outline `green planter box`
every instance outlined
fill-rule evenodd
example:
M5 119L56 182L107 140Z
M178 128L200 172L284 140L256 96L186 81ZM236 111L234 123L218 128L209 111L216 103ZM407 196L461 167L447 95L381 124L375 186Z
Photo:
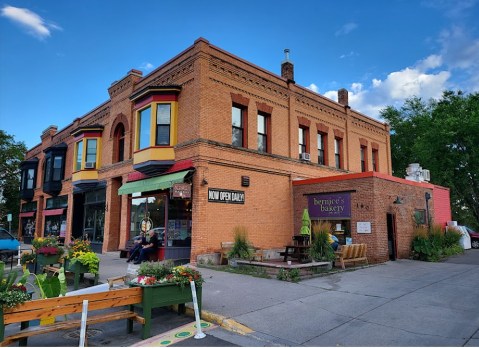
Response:
M90 273L89 270L89 266L85 265L78 261L73 263L70 262L70 260L66 259L64 264L65 270L66 272L70 272L74 273L74 290L78 290L79 286L79 282L83 277L85 273ZM95 274L94 283L94 285L97 285L98 283L99 274Z
M193 302L192 294L190 286L180 287L179 285L172 283L168 284L152 285L147 286L134 283L130 283L130 287L140 286L143 290L142 303L134 306L137 307L142 308L144 317L146 321L142 333L142 339L150 338L151 320L151 312L153 308L162 307L179 304L179 311L184 313L185 309L184 303ZM197 286L196 291L199 311L201 314L202 292L202 288Z
M36 270L37 273L43 273L43 267L48 265L57 264L59 261L60 256L58 255L53 255L37 254L36 257L36 261L37 265Z

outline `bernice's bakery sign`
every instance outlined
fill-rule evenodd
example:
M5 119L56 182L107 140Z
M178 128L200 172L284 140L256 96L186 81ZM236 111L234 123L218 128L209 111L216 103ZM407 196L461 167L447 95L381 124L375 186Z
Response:
M320 218L324 219L333 218L351 218L351 194L348 192L345 193L323 194L314 194L308 196L308 210L311 218Z

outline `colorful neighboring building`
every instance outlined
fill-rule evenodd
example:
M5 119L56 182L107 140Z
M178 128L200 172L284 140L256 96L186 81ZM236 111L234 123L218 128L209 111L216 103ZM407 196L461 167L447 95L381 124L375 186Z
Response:
M425 183L418 185L391 176L391 161L388 125L351 109L348 100L348 90L338 90L338 103L294 83L294 66L287 55L281 66L280 75L264 70L211 44L201 37L193 45L145 76L139 70L133 70L108 88L109 99L62 129L50 125L41 135L41 143L28 151L22 165L20 234L26 241L34 236L55 235L65 239L88 238L98 252L119 250L143 230L156 229L162 241L161 258L190 258L192 262L219 251L221 242L232 241L235 226L246 226L250 240L256 247L272 251L283 248L298 231L298 212L309 205L307 197L317 194L349 192L350 216L331 216L324 218L341 224L344 237L369 243L377 261L385 260L384 249L388 242L389 224L397 224L397 210L375 216L379 196L386 207L393 207L391 198L401 195L404 187L413 187L415 197L404 201L404 205L413 204L415 209L424 208L424 192L434 195L433 185ZM357 222L370 222L370 233L358 234ZM405 258L406 246L401 246L396 254ZM429 210L433 214L435 204L431 200Z

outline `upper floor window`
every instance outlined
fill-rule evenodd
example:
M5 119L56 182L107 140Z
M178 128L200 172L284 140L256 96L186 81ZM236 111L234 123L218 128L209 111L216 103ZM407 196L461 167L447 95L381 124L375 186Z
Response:
M318 157L318 164L325 165L326 165L326 147L325 145L327 140L327 136L325 134L318 132L317 137Z
M99 125L94 126L87 126L79 128L71 133L76 139L74 154L74 171L78 171L86 169L97 169L100 167L100 163L101 155L100 157L101 139L103 130L103 126Z
M158 153L154 151L162 151L163 154L168 153L177 142L178 103L178 96L181 90L181 86L148 86L133 94L130 98L134 103L134 107L136 111L136 130L134 146L134 151L139 151L149 149L149 154ZM169 147L165 149L153 149L156 147ZM138 160L137 156L133 154L134 159Z
M37 168L38 164L38 159L37 157L21 162L20 167L21 174L20 179L21 177L20 188L20 197L23 199L29 200L33 198L34 192L36 185Z
M83 155L83 140L81 140L76 143L76 152L75 169L76 171L81 170L82 161Z
M372 167L373 171L378 171L378 151L377 149L373 149L372 152Z
M335 151L335 167L339 169L343 168L342 167L342 157L341 159L342 153L342 139L338 138L336 138L334 139Z
M86 163L91 163L91 164L86 166L90 169L96 168L97 150L97 139L87 139L86 146L86 154L85 159L86 157Z
M171 115L171 104L157 104L156 137L156 145L170 146L170 137Z
M138 120L139 125L138 138L139 139L138 148L140 150L145 148L150 147L151 124L151 107L147 107L139 112L139 122Z
M114 149L114 157L113 155L114 162L120 162L124 161L125 136L125 127L121 123L116 127L114 135L115 142Z
M245 118L246 110L241 108L237 106L233 106L232 109L232 145L239 147L245 147L245 126L246 122Z
M64 143L50 147L44 150L45 156L43 176L43 191L49 194L54 195L58 194L61 191L62 187L61 181L64 179L65 163L66 154L68 146Z
M257 125L258 133L257 138L258 136L258 151L263 152L269 152L268 143L269 137L268 116L262 114L258 114Z
M305 153L309 153L309 145L308 147L309 140L308 136L309 132L309 128L302 126L298 128L298 143L299 147L298 148L299 154L299 158L302 158L301 154Z
M360 147L360 152L361 170L362 172L366 172L367 170L367 147L363 146Z

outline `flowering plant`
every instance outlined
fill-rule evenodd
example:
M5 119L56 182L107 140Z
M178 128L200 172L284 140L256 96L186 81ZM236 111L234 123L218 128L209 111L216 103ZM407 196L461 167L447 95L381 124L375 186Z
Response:
M24 285L26 282L29 273L24 274L16 284L17 272L15 271L10 272L5 278L4 275L4 270L5 264L2 262L0 262L0 305L6 308L12 308L27 301L31 299L31 295L27 293L27 289Z
M100 260L96 253L92 252L93 251L87 252L80 251L73 253L73 257L70 259L72 264L76 263L74 262L79 262L87 267L88 265L89 273L98 274L99 272L99 266Z
M70 258L74 258L79 256L81 252L85 253L88 252L92 252L90 241L87 240L77 239L69 243L68 248L68 253L67 257Z
M157 262L143 262L138 271L138 277L133 279L131 283L142 285L153 285L169 283L173 283L182 287L189 286L190 281L194 281L197 287L201 287L204 280L200 272L190 267L184 266L180 266L172 267L171 263L163 262L165 263Z
M29 253L31 252L23 251L20 258L20 263L23 265L25 265L29 263L34 263L35 261L36 255L33 253Z
M61 248L58 244L57 238L55 237L38 237L40 238L35 238L32 243L35 250L37 254L43 254L47 256L50 255L57 255L61 256L63 253L63 248Z

